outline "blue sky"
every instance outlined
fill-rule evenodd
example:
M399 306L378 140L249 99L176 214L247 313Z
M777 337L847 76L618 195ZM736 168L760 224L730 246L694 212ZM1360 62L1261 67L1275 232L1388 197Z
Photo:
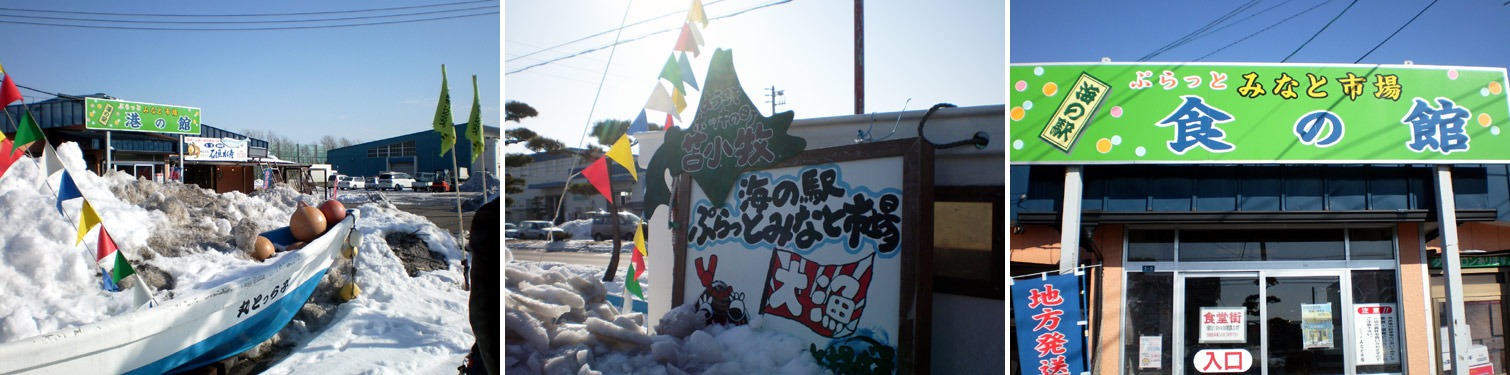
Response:
M1148 2L1103 1L1011 1L1009 60L1015 63L1046 62L1096 62L1107 56L1117 62L1133 62L1243 5L1249 1L1172 1ZM1407 60L1423 65L1510 67L1510 7L1502 0L1476 0L1472 1L1439 1L1386 43L1362 60L1360 64L1400 64ZM1147 61L1167 62L1280 62L1352 3L1346 0L1265 0L1213 28L1231 26L1157 56ZM1394 1L1360 1L1288 61L1292 63L1354 63L1433 1L1429 0ZM1218 52L1212 53L1291 16L1296 17Z
M874 0L865 2L866 113L925 109L939 101L963 106L1005 104L1005 3L1000 1L936 1ZM763 90L773 85L786 92L786 104L776 110L795 112L796 119L853 115L853 2L798 0L751 11L729 18L712 20L703 34L706 43L700 56L688 56L701 84L714 48L732 49L735 69L745 90L764 116L771 114ZM618 45L609 65L609 48L505 76L506 100L520 100L539 110L540 116L504 128L523 126L573 146L582 142L583 129L602 119L633 119L645 104L678 35L674 31ZM505 0L505 71L514 71L536 63L615 42L612 33L526 57L522 55L620 26L628 1L561 0L557 1ZM621 38L626 40L664 29L680 28L691 0L635 0L628 11L628 24L670 13L676 14L625 29ZM770 3L772 0L726 0L719 2L705 1L705 13L711 18ZM688 124L693 119L699 91L689 90L689 107L681 115ZM606 64L609 68L595 112L592 103ZM665 115L652 112L650 122L663 123ZM508 152L525 152L516 146Z
M264 31L157 31L90 29L17 24L13 21L64 23L68 21L0 17L0 35L6 35L6 47L0 62L18 84L50 92L69 94L104 93L126 100L202 108L204 123L237 132L249 129L269 130L300 142L313 142L325 135L368 141L430 129L439 92L441 64L447 64L455 121L465 122L473 98L470 77L477 74L484 124L497 125L501 120L500 39L500 14L443 20L358 27ZM393 0L321 2L228 2L168 1L145 3L89 0L64 2L10 3L0 7L106 13L231 14L313 12L385 8L452 3L465 0L430 0L420 3ZM235 19L252 20L348 17L499 6L498 1L388 12ZM352 20L345 23L363 23L487 12L474 10L398 18ZM7 15L103 18L97 15L33 13L6 11ZM212 25L171 25L135 23L113 23L117 26L204 28ZM28 103L52 96L22 89ZM151 19L147 20L206 21L208 17ZM263 24L239 25L257 27L327 24Z

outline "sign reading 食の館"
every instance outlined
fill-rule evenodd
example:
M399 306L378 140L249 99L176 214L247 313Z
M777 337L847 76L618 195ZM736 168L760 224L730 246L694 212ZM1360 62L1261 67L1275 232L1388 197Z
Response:
M1407 65L1136 63L1075 64L1047 63L1043 64L1011 64L1009 97L1010 161L1016 164L1121 164L1282 163L1305 162L1336 163L1502 163L1510 160L1503 151L1510 148L1510 115L1506 69Z
M227 138L184 137L184 150L185 160L194 161L248 161L248 152L247 141Z
M676 206L688 209L684 243L676 256L685 268L675 282L678 303L689 303L712 324L744 325L759 319L761 329L771 329L795 336L815 360L836 373L896 373L926 363L927 347L915 344L917 331L928 332L929 316L925 307L930 292L916 284L931 277L921 247L931 239L917 228L932 211L932 203L917 192L932 178L920 165L931 165L929 146L916 139L894 141L805 151L771 168L742 172L730 189L728 202L716 202L694 186L678 187L686 193Z
M148 132L182 134L200 134L200 109L196 108L95 98L85 98L86 114L85 125L87 129L98 130Z

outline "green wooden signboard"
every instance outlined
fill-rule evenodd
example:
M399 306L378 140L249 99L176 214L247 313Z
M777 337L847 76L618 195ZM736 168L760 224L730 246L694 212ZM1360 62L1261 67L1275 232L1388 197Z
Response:
M200 108L165 105L94 98L86 98L86 128L97 130L147 132L183 134L200 134Z
M1505 68L1452 67L1403 65L1197 64L1144 63L1064 64L1011 64L1009 93L1010 161L1015 164L1080 164L1387 163L1434 164L1499 163L1510 161L1510 120Z

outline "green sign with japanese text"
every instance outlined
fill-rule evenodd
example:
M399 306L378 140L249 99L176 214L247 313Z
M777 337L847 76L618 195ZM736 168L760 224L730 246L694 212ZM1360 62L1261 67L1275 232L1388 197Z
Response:
M1013 164L1091 164L1380 163L1437 164L1498 163L1510 162L1510 133L1510 111L1505 68L1422 66L1415 65L1126 63L1084 64L1011 64L1009 96L1010 159Z
M200 108L165 105L94 98L86 98L86 128L96 130L149 132L183 134L200 134Z

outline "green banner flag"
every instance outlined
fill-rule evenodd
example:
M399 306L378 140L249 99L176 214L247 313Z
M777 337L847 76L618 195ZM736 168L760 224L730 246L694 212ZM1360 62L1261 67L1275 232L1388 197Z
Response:
M440 155L442 156L452 149L455 142L455 133L454 124L452 120L450 100L447 85L445 66L442 64L442 76L443 78L441 91L433 123L433 129L441 135L441 147Z
M472 160L475 161L484 151L485 147L481 122L480 117L480 103L476 80L476 76L472 75L472 81L474 88L474 101L470 113L466 133L466 137L471 141L472 147Z
M1496 68L1402 65L1158 63L1045 63L1011 65L1009 99L1010 159L1013 164L1221 164L1244 163L1271 164L1303 162L1433 164L1502 163L1510 160L1510 134L1501 134L1510 123L1510 103L1506 94L1506 69Z

